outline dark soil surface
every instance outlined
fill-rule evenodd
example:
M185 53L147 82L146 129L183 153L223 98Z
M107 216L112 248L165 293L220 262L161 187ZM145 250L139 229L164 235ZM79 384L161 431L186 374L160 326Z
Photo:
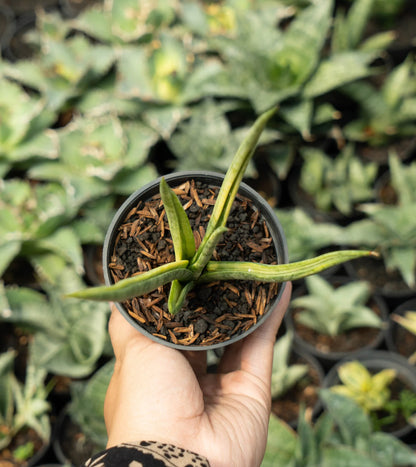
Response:
M210 345L225 341L246 331L266 313L270 302L276 296L278 289L277 284L262 284L252 281L231 281L211 283L199 286L188 294L186 306L173 317L167 310L167 299L170 285L167 285L150 294L124 303L128 311L148 332L170 342L185 345ZM174 261L174 253L169 228L160 196L158 195L145 203L141 203L130 212L125 222L119 229L120 233L117 240L111 265L114 281L154 268L159 265ZM220 242L213 256L213 260L262 262L274 265L277 261L269 230L265 221L246 198L238 197L235 201L227 223L229 230ZM197 182L192 184L188 182L175 189L185 208L191 223L197 248L203 237L215 200L218 189Z

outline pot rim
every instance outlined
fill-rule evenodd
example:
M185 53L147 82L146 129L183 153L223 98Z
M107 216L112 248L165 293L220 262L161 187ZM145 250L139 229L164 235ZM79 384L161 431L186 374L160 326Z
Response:
M131 205L140 197L147 199L159 192L159 184L162 177L168 182L183 183L184 179L203 178L212 183L216 183L220 186L225 174L205 171L181 171L162 176L155 179L137 190L128 197L116 212L109 226L105 237L103 249L103 269L106 286L114 283L109 272L108 265L112 252L112 247L117 227L131 209ZM252 200L256 209L258 209L266 220L272 237L280 265L288 262L288 252L286 240L283 229L272 208L256 191L243 182L241 182L238 193ZM180 350L201 350L205 351L227 346L244 338L264 323L271 313L268 312L244 333L233 337L226 341L209 345L189 345L175 344L157 337L142 328L138 322L132 318L120 302L114 302L116 307L130 324L147 337L163 345ZM286 283L282 282L275 298L269 305L268 310L274 308L282 296Z

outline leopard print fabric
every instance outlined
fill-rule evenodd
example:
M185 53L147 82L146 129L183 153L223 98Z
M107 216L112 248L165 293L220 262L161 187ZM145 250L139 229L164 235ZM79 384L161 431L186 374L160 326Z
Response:
M199 455L187 450L168 444L152 441L142 441L137 443L124 443L101 452L89 459L82 467L160 467L209 467L209 463L207 459Z

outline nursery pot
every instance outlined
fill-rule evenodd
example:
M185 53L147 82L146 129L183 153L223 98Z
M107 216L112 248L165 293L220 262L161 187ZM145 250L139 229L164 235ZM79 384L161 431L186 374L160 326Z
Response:
M372 294L367 304L371 308L379 315L383 322L383 328L354 328L343 333L339 336L330 337L313 330L309 330L305 326L301 326L305 335L302 334L296 324L294 314L296 309L289 309L284 318L284 321L288 329L293 329L294 333L294 347L299 350L316 358L327 371L340 360L363 350L372 350L380 348L384 343L389 314L387 304L380 295ZM329 279L330 285L344 285L352 281L347 276L334 276ZM292 296L295 298L307 294L307 290L305 286L301 286L294 291Z
M316 418L321 408L319 401L318 391L323 387L323 383L325 376L324 370L320 362L314 356L299 349L292 349L291 355L291 359L295 363L306 364L308 367L308 372L303 381L308 381L307 385L303 382L297 383L287 391L287 393L272 400L272 414L286 422L291 428L296 429L298 425L299 415L300 409L302 405L307 409L310 414L312 419Z
M416 394L416 374L414 368L409 364L405 358L397 354L388 351L380 350L370 350L361 352L343 359L328 372L324 381L324 387L329 388L340 383L338 375L338 368L343 364L349 361L356 360L360 362L372 373L377 373L385 369L394 369L397 374L396 379L407 386L410 390ZM414 427L409 424L406 424L393 430L389 430L390 434L407 442L407 438L414 439Z
M71 417L69 411L69 407L67 404L61 411L58 416L55 428L55 436L53 442L53 451L57 459L62 465L71 466L75 466L80 465L87 461L94 454L104 449L104 446L99 446L87 436L83 432L81 428Z
M217 322L221 323L217 333L227 325L234 325L229 320L220 315L215 316L211 313L204 313L190 325L186 324L185 313L188 309L185 301L182 315L178 314L173 316L168 313L166 299L158 297L146 302L150 304L157 300L155 315L149 319L159 322L156 325L156 332L145 323L140 322L132 313L133 303L137 307L138 300L120 303L116 303L117 308L133 327L154 341L180 350L204 350L213 349L229 345L245 337L263 324L269 315L268 310L273 308L280 299L286 284L273 285L274 293L268 295L269 300L263 311L253 320L253 324L248 328L248 322L237 331L222 342L211 338L206 342L193 342L185 343L171 334L176 322L176 330L185 330L196 323L195 329L201 336L205 327L215 327ZM103 249L103 267L105 283L110 286L117 278L111 268L115 259L115 246L120 237L119 227L124 224L126 217L130 215L140 201L143 203L159 195L160 177L133 193L122 205L116 213L107 232ZM288 255L285 237L281 226L272 209L260 195L246 184L241 183L237 197L243 200L242 204L250 207L250 213L254 213L261 220L264 231L269 235L268 240L276 262L280 264L288 262ZM213 205L215 197L212 187L220 187L224 177L220 174L208 172L189 171L170 174L164 177L167 183L173 188L184 184L189 181L194 180L211 187L212 199L204 202ZM209 206L205 205L201 209L195 202L187 213L192 210L195 216L207 216ZM193 291L194 295L199 294L201 306L205 306L212 298L206 298L207 289L203 293L198 285ZM232 219L230 214L227 225L233 232L238 231L240 223L237 219ZM150 310L148 306L142 302L142 312L148 319ZM250 224L251 232L253 242L257 241L254 232L259 230L257 223L254 228ZM232 281L231 290L240 285L239 281ZM259 283L251 281L252 291L257 288ZM227 314L228 310L226 304L222 303L223 314ZM164 320L162 327L158 320L162 315ZM161 336L160 331L165 325L165 335ZM161 211L163 211L160 201L156 201ZM242 261L251 261L251 258L243 258ZM225 238L228 232L220 242L228 242ZM182 323L177 321L183 317ZM201 238L205 230L202 229ZM125 246L124 251L130 249ZM168 225L164 231L168 231ZM214 296L212 300L218 300ZM241 297L244 293L237 295ZM246 247L247 241L243 244ZM240 245L242 251L243 245ZM216 295L221 296L218 292Z
M397 353L408 359L416 350L416 336L411 332L392 319L391 315L390 317L389 326L386 337L387 348L392 352ZM414 298L404 302L393 310L393 315L398 315L403 317L407 311L416 311L416 298Z

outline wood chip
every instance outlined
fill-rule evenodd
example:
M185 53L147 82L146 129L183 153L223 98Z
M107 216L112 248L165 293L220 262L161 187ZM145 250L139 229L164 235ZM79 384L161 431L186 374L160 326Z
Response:
M251 224L250 226L252 230L257 222L259 215L259 211L255 211L251 217Z
M203 204L208 205L215 205L216 200L214 199L208 198L204 198L202 201Z
M203 205L198 195L197 191L194 186L191 186L190 191L191 196L194 201L195 201L198 206L202 208L203 206Z
M228 299L227 297L224 297L224 299L227 304L230 308L235 308L237 305L237 303Z
M163 340L167 340L167 337L161 334L154 333L153 335L156 337L162 338Z
M132 208L127 215L125 219L125 220L129 220L132 216L136 214L138 207L136 206Z
M140 253L149 258L150 259L156 260L156 256L150 253L149 253L145 250L140 250Z
M240 293L239 289L235 286L227 282L224 285L224 287L232 292L238 296L240 296Z
M125 269L123 265L121 265L114 263L109 263L108 267L115 270L119 270L121 271Z
M232 336L237 333L237 331L241 328L242 324L242 323L240 320L231 332L230 335L231 336Z
M266 238L270 238L270 235L267 224L264 220L263 225L264 234Z
M234 314L227 313L225 314L224 314L215 319L216 324L217 323L220 323L225 320L233 320L237 319Z
M182 345L190 345L194 343L198 338L200 334L198 333L197 333L192 336L188 336L187 338L178 340L178 343Z
M190 331L190 327L176 327L178 328L174 328L173 331L175 333L189 333Z
M188 202L183 205L183 208L185 211L191 207L193 203L193 201L191 198Z
M258 315L262 316L264 314L266 302L266 296L264 287L260 287L262 288L259 288L259 292L256 301L256 305L255 307Z
M199 232L197 231L193 231L193 233L195 244L196 249L198 249L201 243L202 239Z
M244 291L244 295L249 307L251 308L253 303L253 299L251 294L250 293L248 289L245 289Z
M168 329L168 332L171 338L172 342L172 343L177 344L178 342L178 340L174 333L173 334L172 330Z

